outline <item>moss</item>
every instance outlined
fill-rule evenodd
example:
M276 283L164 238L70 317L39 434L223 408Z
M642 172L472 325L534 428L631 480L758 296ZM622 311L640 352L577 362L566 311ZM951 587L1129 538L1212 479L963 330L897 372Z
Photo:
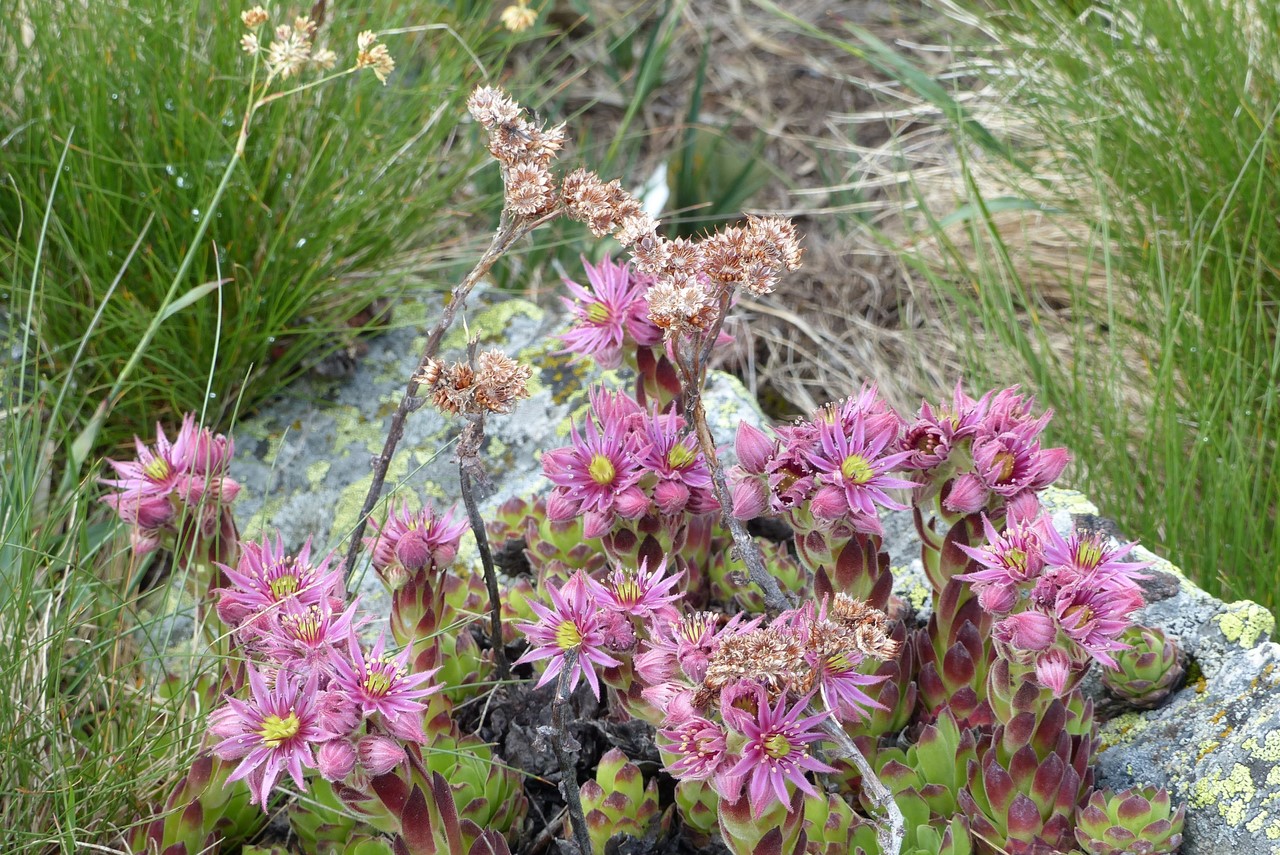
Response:
M1242 764L1236 763L1226 777L1217 769L1210 770L1205 776L1192 785L1192 806L1199 808L1208 808L1216 805L1219 814L1232 826L1238 826L1245 822L1247 810L1250 802L1255 798L1257 792L1248 768Z
M1251 601L1243 600L1229 604L1226 611L1214 618L1223 634L1228 640L1239 644L1242 648L1249 649L1257 645L1260 639L1269 638L1275 629L1275 618L1267 609Z

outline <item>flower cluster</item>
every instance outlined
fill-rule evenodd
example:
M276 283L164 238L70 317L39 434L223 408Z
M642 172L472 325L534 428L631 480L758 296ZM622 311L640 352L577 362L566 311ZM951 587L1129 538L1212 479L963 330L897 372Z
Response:
M532 368L519 363L497 350L489 350L479 354L474 363L462 362L447 364L437 359L428 360L424 370L414 378L429 395L433 405L442 412L450 415L492 413L509 414L518 400L529 396L528 383L532 375Z
M354 774L372 776L385 775L406 758L403 742L424 743L427 738L422 725L423 699L441 689L430 682L435 671L413 673L407 649L396 655L387 654L383 637L367 653L361 645L355 613L359 601L347 603L340 570L329 570L329 558L313 564L308 543L296 554L287 554L279 540L243 544L238 567L222 567L232 585L219 589L218 614L252 658L247 664L249 698L231 698L211 715L210 731L218 740L211 749L220 759L240 761L227 780L247 780L252 802L266 809L270 793L285 770L299 788L306 789L304 769L315 769L327 781L340 781Z
M828 527L836 521L851 525L854 530L877 535L883 534L876 506L904 510L906 506L892 499L886 490L913 487L914 483L888 474L904 463L908 453L894 450L901 430L901 419L881 400L873 386L856 396L823 408L811 419L777 429L778 438L771 440L762 431L744 423L739 429L736 444L739 465L735 471L734 516L747 520L768 512L787 516L797 530Z
M917 418L905 429L900 446L908 455L901 467L921 473L920 481L940 491L942 506L951 513L972 514L1003 500L1012 518L1034 517L1039 504L1034 495L1057 479L1069 460L1066 448L1042 448L1038 439L1052 416L1051 410L1034 419L1035 398L1019 394L1016 386L972 400L957 384L950 406L934 407L924 402Z
M550 211L556 202L554 180L548 167L565 143L564 125L547 128L533 124L524 117L524 109L499 89L483 85L469 97L467 105L471 116L489 132L489 152L502 164L506 205L512 212L522 216L536 216Z
M154 550L167 538L176 538L184 542L191 538L208 540L221 531L231 532L229 506L239 493L240 485L227 475L234 445L231 439L196 426L194 414L187 414L174 440L170 442L158 424L155 447L149 447L135 436L136 459L128 461L107 460L118 477L114 479L101 479L100 483L119 491L102 498L131 528L132 543L136 553L143 554Z
M584 257L583 264L590 290L566 278L562 281L572 296L560 298L573 318L572 328L559 336L566 346L564 351L590 356L604 368L616 368L622 363L624 355L639 347L652 347L662 342L662 331L650 321L646 293L653 280L649 277L635 273L629 265L606 258L598 265L589 264Z
M317 26L308 16L297 16L292 25L282 24L273 31L275 38L265 46L255 31L269 20L269 13L259 5L241 13L242 24L250 31L241 37L241 46L245 53L255 56L261 54L270 78L286 79L298 73L309 64L324 69L332 69L336 62L336 54L330 49L315 49L313 42Z
M554 486L547 503L547 517L554 521L583 517L585 537L602 537L621 521L635 520L654 512L666 517L703 514L717 509L709 471L692 435L683 435L683 420L678 415L644 411L634 400L621 393L610 394L597 390L592 396L591 413L580 432L575 424L571 431L571 445L543 453L543 471Z
M386 521L380 526L373 520L374 534L364 540L372 554L372 563L375 570L394 589L399 586L394 582L404 582L399 576L412 576L421 572L433 572L448 567L456 556L461 538L468 529L466 521L455 520L452 509L439 515L429 506L413 512L409 503L405 500L397 510L393 508Z
M760 617L747 622L736 616L719 628L719 615L698 612L660 625L635 659L636 672L647 685L642 696L663 714L663 748L669 771L680 780L709 781L723 800L737 802L745 785L753 815L760 816L772 803L791 805L788 783L813 796L818 794L804 773L835 771L811 754L810 745L823 738L818 728L828 717L840 722L857 722L878 705L863 689L882 680L859 669L866 657L885 659L897 656L898 646L889 636L885 615L841 593L816 608L812 602L784 612L764 626ZM811 703L822 710L806 716Z
M674 619L676 612L672 604L681 595L669 593L680 580L680 574L667 575L665 563L655 567L613 568L603 585L579 569L561 588L550 582L545 586L551 607L532 600L529 604L538 620L516 625L530 641L530 648L516 663L550 660L537 686L547 684L569 664L568 681L570 692L583 677L596 697L600 697L600 681L595 669L623 665L615 656L631 652L648 626Z
M983 569L954 577L971 583L984 609L1001 618L992 631L998 650L1013 662L1034 665L1037 680L1060 697L1078 682L1092 660L1112 670L1118 666L1111 654L1128 646L1117 639L1131 624L1130 615L1144 603L1138 580L1145 578L1137 572L1149 564L1120 560L1137 544L1129 543L1111 549L1101 534L1076 531L1064 539L1044 516L1031 520L1014 521L1001 533L983 516L986 544L980 547L959 547Z

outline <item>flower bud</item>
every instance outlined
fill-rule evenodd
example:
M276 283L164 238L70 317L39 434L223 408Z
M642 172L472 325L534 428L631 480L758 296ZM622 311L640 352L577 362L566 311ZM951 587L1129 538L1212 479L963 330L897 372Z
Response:
M734 485L732 495L733 506L732 511L734 517L738 519L751 520L764 514L768 506L768 496L765 484L759 478L748 476L739 479Z
M943 502L947 510L957 513L973 513L985 507L989 492L975 473L968 473L954 480L951 484L951 488Z
M739 463L746 472L757 475L765 472L766 465L774 452L774 444L764 432L742 421L739 426L736 437L735 450Z
M654 490L654 501L661 513L667 515L674 515L684 510L690 501L690 492L687 486L680 481L672 480L663 480L658 483Z
M362 720L361 712L356 702L343 692L335 691L327 691L320 693L317 702L317 712L323 729L333 734L346 735L356 730Z
M1070 660L1066 652L1059 648L1053 648L1044 652L1037 657L1035 667L1037 678L1041 684L1053 691L1056 697L1061 697L1065 692L1066 687L1071 675L1071 665Z
M322 743L319 747L316 754L317 767L322 777L331 782L339 781L347 777L354 770L357 759L357 754L355 749L347 739L335 739Z
M570 521L579 515L579 504L557 490L553 490L548 496L546 502L546 516L548 520L555 522Z
M406 759L404 748L396 741L385 736L370 735L361 738L357 745L356 751L361 765L372 776L376 777L390 772Z
M1004 617L992 630L996 638L1022 650L1044 651L1053 643L1057 633L1057 628L1053 618L1046 614L1036 611L1026 611Z
M637 638L630 620L626 614L618 612L605 612L602 616L602 624L604 635L604 645L612 651L617 652L628 652L634 649L637 643Z
M614 505L617 513L625 519L631 520L637 519L649 511L649 500L642 490L633 486L619 493L615 499Z

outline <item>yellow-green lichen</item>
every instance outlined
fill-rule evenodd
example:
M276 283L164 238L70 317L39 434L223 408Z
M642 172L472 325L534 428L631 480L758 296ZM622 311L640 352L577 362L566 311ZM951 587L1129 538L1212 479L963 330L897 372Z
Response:
M500 344L505 340L505 332L512 319L518 316L522 316L538 321L546 314L533 303L518 299L511 299L494 303L465 318L466 323L456 323L443 339L441 350L464 350L470 337L478 338L483 342L494 342Z
M1197 756L1197 761L1203 760L1204 757L1220 746L1221 742L1211 739L1201 740Z
M331 466L330 460L325 459L319 459L310 464L307 468L306 473L308 484L314 489L319 487L326 477Z
M1255 602L1243 600L1226 605L1228 610L1214 618L1223 634L1228 640L1239 644L1242 648L1249 649L1255 646L1259 640L1269 637L1275 631L1275 617L1267 610Z
M1266 780L1267 785L1273 787L1280 786L1280 765L1271 767ZM1280 791L1275 794L1271 798L1280 797Z
M1062 510L1066 511L1074 515L1095 515L1099 513L1098 508L1082 494L1076 491L1050 487L1043 491L1039 497L1043 505L1050 514Z
M1264 810L1252 819L1246 823L1245 828L1250 832L1256 834L1261 830L1270 812Z
M922 609L931 596L931 589L923 584L915 584L907 594L907 598L914 609L918 610ZM898 574L905 573L907 568L903 567L893 568L893 573Z
M1220 815L1232 826L1240 826L1245 820L1249 804L1254 798L1257 792L1248 768L1237 762L1225 778L1218 769L1210 770L1206 775L1192 785L1192 806L1199 808L1208 808L1215 805Z
M1149 727L1150 723L1141 713L1131 712L1117 716L1106 722L1100 730L1101 743L1098 751L1103 751L1109 748L1131 743L1135 738Z
M1270 840L1280 840L1280 819L1272 821L1266 828L1264 832L1265 836Z
M1273 764L1280 763L1280 732L1268 731L1261 745L1257 737L1251 737L1243 742L1242 747L1254 757L1265 762ZM1279 767L1273 767L1273 770Z

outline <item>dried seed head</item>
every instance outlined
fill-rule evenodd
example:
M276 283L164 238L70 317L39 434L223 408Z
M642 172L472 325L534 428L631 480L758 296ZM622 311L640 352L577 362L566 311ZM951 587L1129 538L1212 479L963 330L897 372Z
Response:
M437 359L432 358L428 359L423 369L415 376L414 380L421 386L429 390L436 385L440 378L444 367L444 363Z
M255 28L269 20L269 15L265 9L261 6L256 6L241 12L241 19L244 26L251 29Z
M367 30L360 33L357 39L358 52L356 62L356 68L370 68L381 83L386 84L389 75L395 68L394 60L390 55L385 45L378 43L376 33Z
M546 167L536 161L522 161L509 166L506 171L506 203L510 210L522 215L534 215L548 210L554 202L554 192L551 175Z
M521 118L522 109L500 89L487 86L481 86L475 90L469 98L467 104L468 110L474 119L487 129L492 130L501 124L513 122Z
M314 52L312 58L312 62L321 69L328 70L332 69L336 64L337 60L337 56L335 52L329 49L321 49Z
M742 633L723 640L711 658L702 684L703 688L716 692L732 684L745 680L754 680L764 687L774 696L790 689L804 691L799 687L807 680L811 680L811 670L804 659L804 651L797 639L791 634L784 634L770 627Z
M656 239L657 220L642 211L626 217L621 221L615 236L619 243L625 247L629 247L638 244L648 238Z
M310 31L304 26L301 30L282 25L276 29L276 37L269 46L265 62L269 75L285 79L299 72L311 59Z
M846 594L836 593L831 606L831 616L834 621L852 632L856 649L868 655L881 659L889 659L895 657L899 651L899 644L889 636L889 621L884 613Z
M732 227L713 233L701 242L704 258L704 271L713 280L727 284L737 283L742 277L743 265L747 236L745 229Z
M248 33L243 35L240 41L241 47L244 52L251 55L257 54L260 49L260 43L258 37L252 33Z
M513 32L522 32L534 24L537 19L537 12L527 6L525 2L521 2L508 6L501 11L500 20L504 27Z
M795 270L800 266L802 253L794 223L789 218L775 217L759 217L748 215L748 232L756 246L756 251L766 259L786 270Z
M481 410L497 413L510 413L516 401L529 396L528 383L532 375L532 367L519 363L497 350L489 350L478 355L475 379L475 405Z
M659 327L671 333L706 330L710 327L718 311L718 306L713 297L698 279L692 275L679 276L665 276L649 289L647 296L650 319Z

